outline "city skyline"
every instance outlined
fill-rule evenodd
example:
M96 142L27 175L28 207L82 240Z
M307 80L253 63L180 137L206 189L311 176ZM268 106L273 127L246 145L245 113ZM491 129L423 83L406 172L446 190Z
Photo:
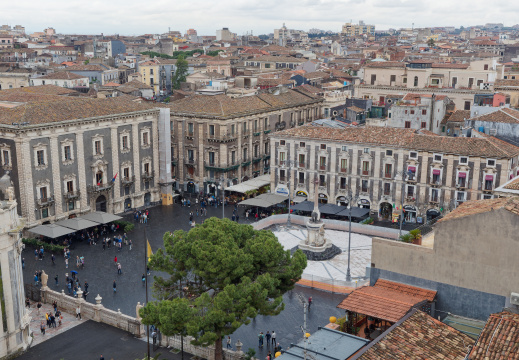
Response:
M278 1L268 0L253 6L244 1L221 1L217 3L204 0L197 0L187 3L174 5L163 0L145 4L140 3L132 4L118 0L108 3L97 1L71 4L58 0L43 3L33 1L11 4L9 10L0 15L0 23L13 26L17 24L25 26L28 33L54 27L58 33L138 35L148 33L165 33L169 29L184 32L192 27L197 30L199 35L214 35L216 30L226 27L239 35L252 32L257 35L271 33L285 23L288 28L304 30L315 28L340 32L342 24L349 22L358 23L361 19L367 24L374 24L378 30L417 27L456 26L454 27L483 25L487 23L502 23L510 27L517 23L513 13L519 10L519 4L507 4L506 8L488 8L487 2L463 0L454 3L440 0L433 3L402 0L377 0L351 1L309 0L298 2L296 7L293 1Z

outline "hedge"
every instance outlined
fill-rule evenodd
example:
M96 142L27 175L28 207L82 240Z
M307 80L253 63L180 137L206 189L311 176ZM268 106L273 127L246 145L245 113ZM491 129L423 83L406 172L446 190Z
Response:
M22 242L26 245L32 246L38 248L38 249L43 246L44 250L46 251L58 253L64 251L65 247L61 245L57 245L49 243L32 238L22 238Z
M126 221L118 221L120 220L112 222L115 224L120 226L119 227L124 229L124 232L128 233L134 230L135 226L132 222Z

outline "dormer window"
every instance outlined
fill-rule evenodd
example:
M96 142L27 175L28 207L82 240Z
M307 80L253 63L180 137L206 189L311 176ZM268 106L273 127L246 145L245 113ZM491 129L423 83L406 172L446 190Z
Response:
M442 162L442 155L440 154L434 154L433 159L436 162Z

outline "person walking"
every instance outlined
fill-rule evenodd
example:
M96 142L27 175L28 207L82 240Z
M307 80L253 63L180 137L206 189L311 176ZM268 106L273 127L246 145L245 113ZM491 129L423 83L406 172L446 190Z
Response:
M41 302L38 302L37 307L37 314L39 315L40 314L40 310L42 306Z
M38 276L36 273L34 277L35 285L36 286L38 286L39 281L38 280Z
M65 258L65 265L67 269L68 267L68 258Z
M122 272L121 269L121 265L119 262L117 265L117 269L119 276Z
M55 257L53 253L51 257L52 263L52 265L55 265Z
M22 269L25 269L25 260L26 259L22 258Z
M272 345L273 343L275 346L276 342L276 335L275 331L272 331L271 337L272 341Z
M312 303L312 297L309 297L308 302L308 309L309 311Z
M132 241L130 238L129 243L129 249L131 252L132 248Z
M117 262L118 264L117 257L116 255L114 258L114 263L116 266L117 268Z
M263 332L260 332L258 336L259 343L259 347L263 347L263 345L264 337Z
M144 273L142 275L142 284L145 285L146 279L146 277Z
M113 291L115 295L116 292L116 282L114 279L113 284Z
M81 320L81 312L79 304L76 309L76 318L78 318L78 320Z
M35 249L34 252L35 256L35 260L38 260L39 254L37 249Z
M89 283L88 285L87 281L85 281L84 284L84 291L85 293L88 292Z
M227 341L227 349L231 349L232 350L231 340L230 336L228 336Z
M104 251L106 248L106 242L104 238L103 237L102 245Z
M269 331L267 331L265 335L266 340L267 344L267 347L269 347L271 338L271 335Z
M40 330L42 335L45 335L45 322L43 320L41 321Z
M57 287L59 284L58 279L58 275L55 276L55 281Z

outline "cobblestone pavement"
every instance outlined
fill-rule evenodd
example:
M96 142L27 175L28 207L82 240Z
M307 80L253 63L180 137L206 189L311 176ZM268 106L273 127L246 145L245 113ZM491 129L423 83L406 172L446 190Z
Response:
M132 251L125 245L120 252L112 247L103 250L100 244L90 246L86 243L77 243L71 253L71 258L75 259L76 255L85 256L85 269L75 269L75 262L71 262L68 269L65 268L64 259L59 253L56 257L56 265L52 264L48 253L42 261L35 260L32 248L28 247L22 254L25 259L24 277L26 283L32 283L35 271L42 269L49 275L48 287L57 291L67 290L64 285L65 274L73 270L77 271L81 283L89 282L88 302L95 303L94 298L99 294L102 298L102 304L109 309L117 310L134 317L137 302L145 303L145 289L140 279L145 269L145 249L144 224L137 224L135 230L128 236L133 242ZM304 298L313 297L313 304L308 317L308 329L312 332L327 324L329 317L344 314L335 307L345 296L296 286L295 289L285 295L285 310L276 317L258 317L247 326L243 326L231 337L233 343L240 339L244 345L244 352L250 347L259 350L257 336L260 331L275 330L278 334L278 341L286 348L290 342L297 342L301 335L300 327L303 323L303 310L296 293L302 293ZM183 208L176 204L172 206L161 206L150 208L150 220L146 230L153 252L163 245L163 236L165 232L180 229L189 230L189 211L196 211L196 207ZM222 208L208 208L208 215L221 217ZM118 275L114 259L115 255L122 266L122 275ZM232 206L226 206L226 214L229 218L232 214ZM112 284L115 279L117 284L117 293L112 292ZM57 273L60 285L55 285L54 277ZM246 223L245 217L240 214L240 223ZM266 346L260 353L266 355ZM203 219L194 215L195 221ZM150 300L154 299L150 290ZM153 280L149 277L150 287Z
M75 327L76 326L81 324L86 321L76 319L75 314L73 315L62 312L62 323L60 326L57 318L56 320L57 327L47 327L46 325L45 335L41 334L40 328L41 320L46 323L45 314L48 312L55 313L51 304L42 304L39 313L35 302L31 302L30 314L31 318L30 328L33 333L33 341L31 346L35 346L60 334Z

